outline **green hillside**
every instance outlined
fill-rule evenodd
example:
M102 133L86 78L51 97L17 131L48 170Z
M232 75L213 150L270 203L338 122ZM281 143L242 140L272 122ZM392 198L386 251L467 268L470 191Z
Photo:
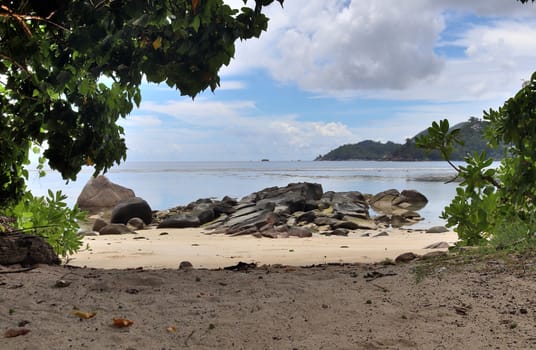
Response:
M405 161L442 160L441 155L437 152L433 152L427 153L415 146L415 137L427 132L426 129L407 141L403 144L399 144L391 142L384 143L368 140L357 143L340 146L324 155L319 156L315 160L380 160ZM460 129L459 135L464 144L456 147L452 155L452 160L462 160L467 153L486 151L489 156L495 159L501 159L504 153L504 148L492 149L489 147L483 137L487 122L472 117L467 121L451 127Z
M342 145L323 156L319 156L316 160L329 160L333 161L338 160L377 160L382 159L394 152L402 146L392 142L383 143L370 140L366 140L355 144Z

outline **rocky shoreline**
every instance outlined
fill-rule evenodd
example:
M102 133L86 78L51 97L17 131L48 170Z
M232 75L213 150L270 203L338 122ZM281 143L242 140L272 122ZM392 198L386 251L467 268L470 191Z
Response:
M78 198L79 207L102 214L90 216L93 220L92 230L83 232L86 235L131 233L147 226L161 228L184 228L201 227L213 234L224 234L230 236L250 235L260 238L310 237L315 233L326 235L346 236L352 231L407 227L424 219L417 212L427 204L428 200L424 195L414 190L402 190L391 189L375 194L363 194L357 191L343 192L324 191L320 184L304 182L300 183L292 183L284 187L270 187L246 196L238 200L227 196L220 200L212 199L199 199L185 206L179 206L165 210L153 211L145 200L135 196L134 191L112 183L106 177L101 176L89 181ZM109 208L110 198L114 198L117 204L112 208L109 222L103 219L103 209ZM431 232L446 231L443 227L432 227ZM370 216L371 209L380 215Z

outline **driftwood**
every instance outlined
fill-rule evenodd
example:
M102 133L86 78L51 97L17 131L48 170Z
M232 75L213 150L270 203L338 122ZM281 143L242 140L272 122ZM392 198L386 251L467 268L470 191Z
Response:
M45 264L60 264L60 260L53 250L51 246L41 237L18 232L13 232L11 233L0 233L0 265L9 265L20 264L24 265Z

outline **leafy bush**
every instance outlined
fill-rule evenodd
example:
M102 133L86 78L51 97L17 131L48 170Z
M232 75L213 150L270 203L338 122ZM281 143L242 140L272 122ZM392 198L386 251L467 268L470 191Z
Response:
M35 197L28 191L18 203L7 210L7 216L16 218L15 228L27 232L31 232L43 237L52 247L57 254L61 256L65 256L78 251L82 244L81 238L77 233L79 228L78 222L85 219L86 213L79 210L76 204L72 209L68 207L64 200L68 197L58 190L55 194L49 190L47 197Z
M536 229L536 219L535 215L531 215L528 217L520 217L514 214L514 215L502 217L497 222L493 234L491 235L489 243L494 248L500 250L506 249L511 250L521 250L533 246L533 240Z
M512 244L521 240L527 242L531 240L536 227L534 214L536 207L536 126L536 72L514 97L510 98L497 111L493 110L484 113L484 119L489 121L485 137L491 146L506 145L505 155L499 167L495 169L490 167L493 160L484 153L476 153L465 157L466 166L457 166L450 161L453 145L461 142L458 137L459 129L450 130L448 120L433 123L426 134L417 139L417 145L428 150L438 150L449 163L458 173L458 177L462 179L457 189L455 199L443 210L442 217L447 220L447 225L457 231L461 245L482 245L490 242L497 245Z

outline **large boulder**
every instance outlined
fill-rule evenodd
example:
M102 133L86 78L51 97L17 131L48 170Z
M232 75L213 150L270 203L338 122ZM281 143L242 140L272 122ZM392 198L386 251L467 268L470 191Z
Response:
M369 199L369 204L375 209L384 212L391 213L393 205L393 201L400 196L400 192L395 189L391 189L378 193Z
M204 203L196 205L191 212L192 215L197 216L199 220L201 225L208 223L214 220L216 217L214 210L214 205L211 201L211 203Z
M152 211L149 205L146 201L139 197L134 197L126 200L116 205L112 211L111 223L116 223L127 224L130 219L136 217L142 219L144 223L148 225L152 222Z
M311 207L311 202L314 201L320 200L323 194L323 190L321 184L303 182L305 183L292 183L284 187L271 187L252 194L242 199L242 202L246 201L251 201L256 203L257 207L264 208L273 206L275 212L283 214L290 214L299 211L305 211Z
M91 178L86 184L77 199L77 203L80 209L94 211L103 208L112 208L119 203L135 196L134 191L111 182L106 176L99 175L99 176Z
M409 210L420 210L428 203L428 199L421 193L415 190L403 190L400 194L398 198L393 201L393 205Z
M46 242L42 237L21 233L12 233L4 234L0 233L0 265L6 265L21 264L25 265L42 264L60 264L60 260L49 243Z
M415 190L405 190L401 192L395 189L391 189L378 193L369 199L369 204L377 211L387 214L396 214L400 215L406 211L413 211L422 209L428 202L427 198L421 193Z
M246 230L253 229L253 231L257 231L260 228L269 225L273 226L278 225L282 223L281 217L277 214L273 212L269 211L262 211L254 213L230 220L223 225L228 227L225 232L227 234L235 234Z
M106 226L102 227L98 232L102 235L111 235L128 234L135 233L126 226L127 225L121 224L107 224Z

